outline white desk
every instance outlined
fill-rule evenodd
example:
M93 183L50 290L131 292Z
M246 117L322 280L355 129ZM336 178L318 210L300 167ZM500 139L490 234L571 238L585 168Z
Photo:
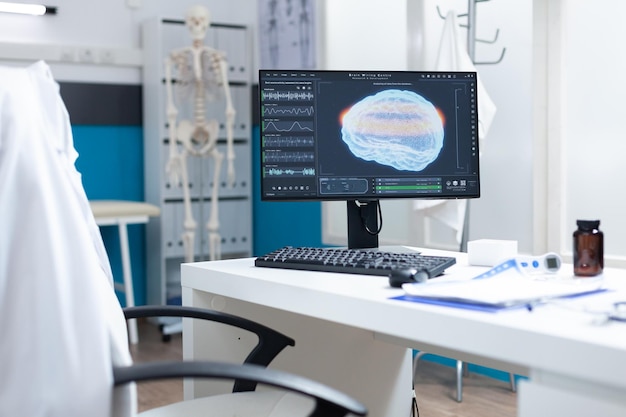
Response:
M550 305L540 306L531 312L524 309L495 313L488 313L399 301L388 299L404 291L390 288L385 277L283 270L254 267L252 258L244 259L182 264L183 305L217 309L257 320L294 338L297 345L281 353L271 366L314 378L347 392L366 404L372 417L409 416L411 392L411 348L417 349L528 376L530 381L521 381L518 394L518 416L626 416L626 323L610 322L600 326L593 323L590 315ZM183 334L185 359L209 358L240 361L254 341L246 333L185 320ZM606 284L622 290L594 296L626 301L626 271L606 269ZM225 383L185 382L185 397L190 398L209 392L225 392L228 388ZM458 255L458 263L447 271L451 275L467 267L464 254L424 250L425 254Z
M119 287L116 282L116 289L123 291L125 296L126 306L130 307L135 306L129 245L127 228L128 224L137 224L148 223L149 217L161 215L158 207L148 203L142 202L118 200L91 200L90 205L95 219L98 226L118 226L123 274L123 283ZM129 320L129 339L131 344L138 344L138 333L136 320Z

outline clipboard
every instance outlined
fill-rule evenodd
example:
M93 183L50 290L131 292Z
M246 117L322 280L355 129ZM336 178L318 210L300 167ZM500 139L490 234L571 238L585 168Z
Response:
M552 274L530 276L520 270L517 261L511 259L493 267L487 271L469 279L454 281L444 281L430 280L425 283L412 283L402 285L405 295L393 297L393 299L489 312L495 312L519 307L529 308L551 299L581 296L605 291L602 278L581 278L563 277Z

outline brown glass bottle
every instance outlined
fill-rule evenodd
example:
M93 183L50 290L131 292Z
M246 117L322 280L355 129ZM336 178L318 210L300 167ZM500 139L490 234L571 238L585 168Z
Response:
M602 273L604 264L603 253L603 234L599 229L600 220L577 220L578 229L573 234L573 254L574 274L577 276L594 276Z

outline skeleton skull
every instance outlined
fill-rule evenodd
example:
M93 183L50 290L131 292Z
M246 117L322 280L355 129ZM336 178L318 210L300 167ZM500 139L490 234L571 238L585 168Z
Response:
M195 5L188 9L185 18L186 25L190 32L193 40L201 42L205 37L208 28L210 23L210 15L209 11L206 7L199 5Z

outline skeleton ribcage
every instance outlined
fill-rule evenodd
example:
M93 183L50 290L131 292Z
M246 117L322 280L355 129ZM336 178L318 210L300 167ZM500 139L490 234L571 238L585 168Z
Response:
M223 59L223 55L217 51L212 52L208 50L203 51L200 56L201 62L201 71L200 76L197 80L193 69L193 55L190 51L186 50L172 56L175 60L175 68L174 81L173 85L176 104L180 111L182 118L193 118L196 99L198 95L206 101L212 101L222 98L223 80L219 64L219 59Z

